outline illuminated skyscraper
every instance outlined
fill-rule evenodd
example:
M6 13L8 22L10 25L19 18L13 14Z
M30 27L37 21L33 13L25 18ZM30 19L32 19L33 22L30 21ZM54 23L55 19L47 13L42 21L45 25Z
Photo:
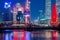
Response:
M57 9L57 13L60 13L60 0L56 0Z
M48 20L49 25L50 24L50 20L54 21L56 21L52 23L56 24L54 23L59 21L56 20L58 20L57 16L57 12L59 8L56 7L56 1L58 0L46 0L45 3L46 1L45 8L46 12L45 10L46 15L45 15ZM55 17L56 18L53 17L54 15ZM58 1L57 4L58 6ZM57 9L57 10L56 11L56 9Z
M15 7L13 7L13 22L14 24L17 23L16 17L17 13L17 8Z
M48 20L48 24L50 25L51 13L51 0L45 0L45 16Z
M51 0L46 0L45 3L45 14L46 12L45 16L46 14L46 18L51 19Z
M51 0L52 4L52 9L51 20L51 25L53 25L57 26L58 22L58 17L57 12L56 8L57 10L56 4L56 0Z
M43 13L43 10L39 10L39 21L38 22L40 26L45 26L46 28L49 24L48 23L48 21L44 14L46 13Z
M60 0L56 0L57 11L58 17L58 21L60 24Z
M43 18L45 16L43 14L43 10L39 10L39 20Z

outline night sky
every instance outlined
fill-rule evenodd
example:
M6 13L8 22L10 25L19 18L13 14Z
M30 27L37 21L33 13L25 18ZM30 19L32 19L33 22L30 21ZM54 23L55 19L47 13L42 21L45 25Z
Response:
M43 10L43 15L45 11L44 12L45 6L45 1L43 0L30 0L31 4L30 3L31 7L30 5L31 9L30 7L31 11L31 20L37 19L37 18L39 14L38 10L39 12L39 10ZM12 2L12 6L13 5L18 2L20 2L23 6L25 4L25 0L0 0L0 11L4 9L2 9L4 2Z
M45 6L44 8L45 4L45 1L43 0L31 0L31 13L32 17L31 17L33 21L33 19L37 19L37 18L39 14L38 10L39 12L39 10L43 10L43 15L44 13Z

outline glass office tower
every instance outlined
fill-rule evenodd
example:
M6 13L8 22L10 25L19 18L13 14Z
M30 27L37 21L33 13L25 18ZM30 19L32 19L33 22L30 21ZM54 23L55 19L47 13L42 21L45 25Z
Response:
M48 24L50 25L51 13L51 0L45 0L45 16L48 20Z
M57 11L58 17L58 21L60 24L60 0L56 0Z

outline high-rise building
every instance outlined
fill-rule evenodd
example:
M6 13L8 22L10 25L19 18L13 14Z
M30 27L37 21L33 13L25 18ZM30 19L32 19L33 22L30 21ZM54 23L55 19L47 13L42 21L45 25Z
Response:
M45 0L45 15L47 19L51 19L51 0Z
M48 21L45 16L44 14L46 13L43 14L43 10L39 10L39 21L38 22L40 26L45 26L45 27L49 25L48 22Z
M54 26L52 25L57 26L58 22L58 17L56 7L57 9L56 4L56 0L51 0L52 4L52 8L51 19L51 26Z
M60 0L56 0L57 12L58 13L60 13Z
M59 24L60 22L60 0L56 0L57 11L58 19Z
M43 10L39 10L39 20L44 18L44 15L41 14L43 14Z
M51 13L51 0L45 0L45 16L48 20L48 24L50 25Z
M15 7L13 7L13 22L14 24L17 23L16 17L17 13L17 8Z

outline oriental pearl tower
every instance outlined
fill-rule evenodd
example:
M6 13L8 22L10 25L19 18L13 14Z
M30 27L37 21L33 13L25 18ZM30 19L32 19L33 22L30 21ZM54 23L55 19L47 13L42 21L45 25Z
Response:
M29 0L26 0L25 9L24 13L24 17L25 23L26 25L30 23L30 4Z

